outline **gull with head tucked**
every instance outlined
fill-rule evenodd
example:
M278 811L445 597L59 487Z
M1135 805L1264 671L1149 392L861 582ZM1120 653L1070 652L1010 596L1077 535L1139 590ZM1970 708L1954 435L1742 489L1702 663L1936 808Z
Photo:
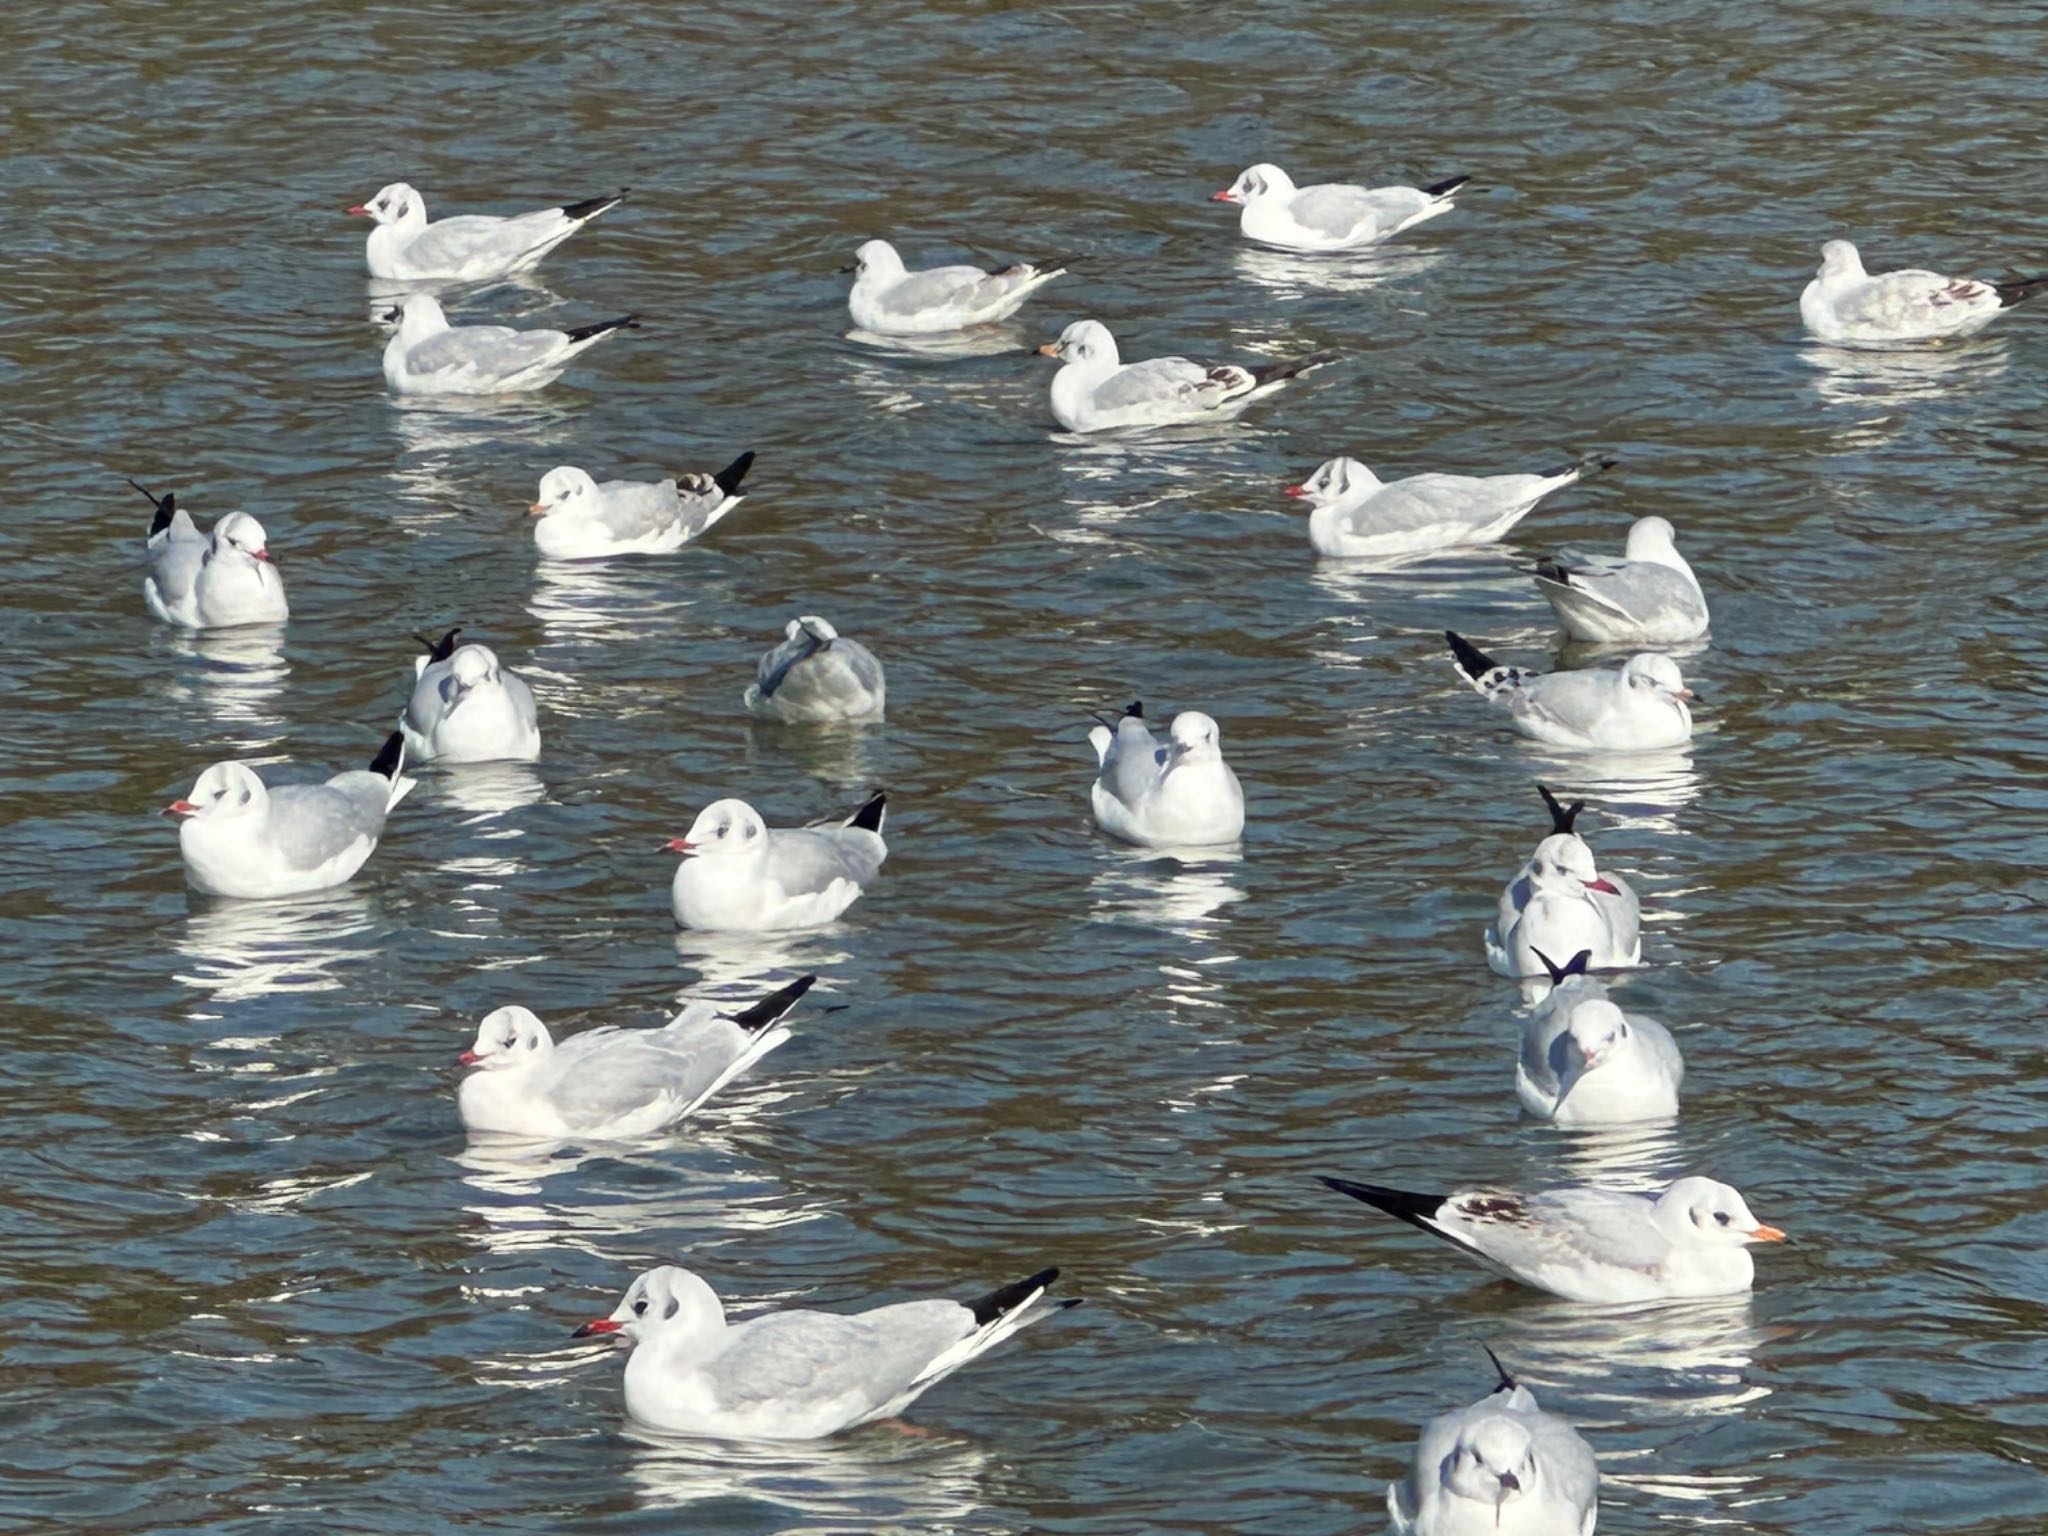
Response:
M367 201L345 210L352 216L367 218L374 223L365 248L369 273L377 279L414 282L473 282L508 276L534 267L548 252L623 200L627 191L510 217L466 215L429 223L424 198L410 185L400 182L387 185Z
M1538 950L1552 986L1547 998L1525 1020L1516 1073L1516 1098L1529 1113L1563 1127L1600 1126L1676 1118L1684 1072L1682 1055L1668 1028L1648 1015L1626 1013L1611 1001L1607 987L1585 975L1590 952L1582 950L1561 966Z
M1291 380L1335 360L1335 352L1323 351L1298 359L1258 367L1200 363L1181 357L1161 357L1125 365L1110 330L1095 320L1080 320L1067 326L1057 341L1040 346L1037 351L1063 363L1051 382L1051 411L1062 427L1077 433L1230 421L1253 402L1274 393Z
M619 555L669 552L709 531L745 499L741 486L757 455L748 450L716 474L694 472L658 482L610 481L600 484L580 468L562 465L549 471L540 481L537 500L531 504L536 548L544 558L563 560L599 559Z
M1840 345L1886 346L1969 336L1983 329L2004 312L2048 291L2048 275L1996 283L1910 268L1876 275L1867 274L1855 245L1839 238L1822 245L1819 271L1802 292L1799 311L1807 330L1819 340Z
M836 920L876 877L888 854L882 834L887 796L880 790L844 820L820 822L802 828L770 829L753 807L735 798L716 801L699 813L687 834L665 845L683 857L671 885L672 909L679 927L699 930L761 932L819 927Z
M1500 664L1452 631L1444 632L1459 670L1482 697L1507 714L1511 724L1523 735L1554 746L1587 751L1655 751L1683 746L1692 739L1692 718L1686 702L1695 697L1672 658L1654 652L1633 656L1619 670L1598 669L1542 674Z
M870 721L883 719L887 692L882 665L869 649L856 640L841 635L830 622L816 615L804 615L787 622L784 640L758 659L756 678L743 693L743 706L755 717L789 723L814 723Z
M437 642L419 636L428 649L414 660L416 680L400 724L409 750L420 761L438 761L450 764L537 760L542 749L536 706L529 686L519 674L502 665L490 647L460 639L460 626L449 629Z
M451 327L438 300L425 293L413 293L384 316L398 325L383 354L383 370L389 389L398 394L437 396L477 396L531 391L552 383L574 358L603 339L625 328L638 328L637 318L630 315L564 331L549 329L520 330L496 325Z
M1051 1267L971 1301L923 1300L883 1306L850 1315L788 1308L729 1324L719 1297L702 1278L677 1266L661 1266L639 1275L612 1313L574 1330L577 1338L615 1336L633 1347L624 1372L625 1410L637 1423L672 1433L739 1441L813 1440L899 1413L943 1378L1020 1330L1078 1302L1046 1303L1046 1292L1060 1272Z
M1408 1476L1388 1486L1387 1503L1391 1529L1397 1536L1591 1536L1596 1524L1599 1475L1591 1447L1565 1419L1542 1410L1532 1392L1515 1381L1488 1350L1499 1382L1482 1400L1434 1419L1422 1431Z
M1222 756L1217 723L1208 715L1188 710L1173 717L1167 742L1161 746L1144 723L1142 702L1132 702L1114 725L1098 724L1088 734L1098 758L1098 773L1090 792L1096 824L1115 839L1140 846L1164 848L1233 844L1241 838L1245 820L1244 797L1237 777Z
M132 479L128 482L154 504L155 514L145 542L146 573L143 588L146 605L158 620L187 629L207 630L286 622L288 608L281 577L268 551L265 531L254 517L238 511L220 516L209 534L201 534L187 512L176 507L174 492L158 498Z
M204 894L248 898L286 897L340 885L352 877L376 848L388 814L416 784L403 775L404 743L401 733L393 731L367 769L343 772L320 784L269 786L243 762L221 762L204 771L188 796L167 806L164 813L180 820L180 846L189 885Z
M1241 205L1240 231L1249 240L1286 250L1314 253L1356 251L1376 245L1414 226L1451 211L1453 194L1471 179L1466 176L1453 177L1421 189L1399 186L1370 189L1358 185L1328 184L1297 187L1285 171L1267 162L1245 169L1230 186L1213 194L1212 201Z
M1035 291L1066 272L1064 266L1020 263L990 272L965 264L909 271L890 242L875 238L864 243L856 254L856 277L849 295L849 312L858 329L882 336L920 336L948 333L1009 318Z
M1673 525L1661 516L1645 516L1630 527L1622 559L1614 560L1567 551L1536 566L1535 581L1569 638L1600 644L1677 644L1705 637L1710 621L1704 595L1693 570L1676 549Z

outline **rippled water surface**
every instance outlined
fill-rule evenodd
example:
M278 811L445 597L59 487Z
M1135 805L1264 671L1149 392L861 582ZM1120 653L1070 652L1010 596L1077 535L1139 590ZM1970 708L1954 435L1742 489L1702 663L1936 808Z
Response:
M0 876L10 1043L0 1058L0 1526L94 1531L1330 1532L1372 1528L1422 1420L1485 1389L1484 1342L1587 1430L1605 1474L1602 1531L2027 1532L2047 1524L2041 1083L2044 317L2023 313L1961 348L1897 359L1808 349L1794 307L1823 237L1856 237L1871 263L2003 272L2047 257L2038 30L1937 3L1184 6L114 5L55 2L9 16L0 387L8 738ZM971 1294L1055 1260L1085 1306L943 1384L896 1427L774 1453L645 1442L621 1418L617 1358L566 1340L644 1265L681 1258L741 1307ZM227 755L323 773L367 759L405 696L414 630L458 621L495 644L541 696L547 752L535 768L428 773L361 878L324 898L245 906L189 896L162 805ZM1516 992L1484 969L1479 937L1500 885L1544 829L1536 777L1586 797L1595 847L1646 894L1648 965L1623 995L1676 1024L1691 1066L1683 1121L1634 1139L1563 1134L1519 1119L1511 1091ZM1499 1284L1311 1179L1658 1182L1684 1169L1724 1177L1794 1236L1746 1303L1596 1315ZM1555 759L1498 730L1441 654L1445 626L1547 665L1555 631L1522 566L1561 540L1609 546L1649 511L1672 518L1715 606L1695 748L1667 761ZM687 1133L644 1146L527 1153L464 1144L452 1059L483 1011L518 1000L559 1026L651 1021L684 994L748 995L801 970L824 978L792 1041ZM461 318L575 323L633 309L646 319L539 397L476 410L393 405L348 204L403 176L439 211L509 211L632 185L635 195L519 285L456 295ZM891 863L840 926L774 943L676 938L661 847L710 797L742 792L780 822L844 811L877 783L891 791ZM1339 451L1391 472L1538 468L1592 450L1621 467L1543 507L1503 549L1376 573L1316 565L1283 486ZM1034 344L1083 314L1111 323L1127 352L1272 357L1328 345L1345 359L1236 427L1172 442L1077 443L1054 434ZM1184 863L1119 852L1090 829L1086 713L1131 699L1213 713L1252 802L1243 857ZM987 356L904 358L849 342L839 266L878 232L919 260L1082 256ZM700 547L568 576L537 570L524 505L554 463L622 476L711 467L757 448L754 496ZM144 615L132 476L265 522L294 604L286 636L183 639ZM1478 177L1456 211L1377 260L1332 265L1252 252L1206 195L1261 158L1311 179ZM737 706L754 657L798 611L870 639L891 669L888 725L840 735L751 727Z

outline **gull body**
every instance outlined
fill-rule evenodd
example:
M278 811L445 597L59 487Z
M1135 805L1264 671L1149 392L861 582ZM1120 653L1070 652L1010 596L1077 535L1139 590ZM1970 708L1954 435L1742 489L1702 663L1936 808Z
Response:
M386 382L395 393L426 396L476 396L530 391L550 385L579 354L621 329L638 327L632 315L564 331L549 329L519 330L497 325L451 327L438 301L426 293L413 293L386 316L399 324L382 354Z
M1494 1363L1499 1374L1498 1386L1477 1402L1434 1419L1422 1431L1409 1475L1389 1486L1387 1500L1391 1530L1398 1536L1592 1536L1597 1520L1598 1469L1591 1447L1565 1419L1542 1410L1533 1394Z
M1598 868L1591 848L1573 829L1584 803L1564 808L1545 786L1538 786L1553 817L1553 828L1502 891L1495 918L1484 936L1488 965L1499 974L1512 977L1543 976L1548 968L1545 957L1569 957L1584 949L1589 955L1589 969L1604 970L1637 966L1641 960L1639 899L1623 878Z
M1676 548L1673 526L1661 516L1639 518L1630 528L1622 558L1615 561L1568 551L1536 567L1535 580L1569 638L1601 644L1677 644L1701 638L1709 631L1708 607L1695 573Z
M237 762L216 763L200 776L189 795L165 808L180 821L180 848L189 885L204 894L246 898L274 898L321 890L344 883L360 869L378 844L388 814L415 784L403 775L403 737L394 731L367 769L343 772L320 784L268 787L250 766Z
M1230 421L1251 403L1278 391L1290 380L1334 360L1336 354L1322 351L1300 359L1254 368L1231 364L1204 364L1180 357L1163 357L1123 365L1115 339L1102 323L1086 319L1067 326L1058 340L1037 349L1063 362L1050 387L1051 411L1061 426L1074 433Z
M1386 483L1356 459L1340 457L1325 462L1301 484L1289 487L1286 494L1309 502L1309 538L1317 554L1330 558L1382 558L1465 545L1494 542L1503 537L1545 497L1611 466L1611 461L1596 460L1541 472L1488 476L1425 474Z
M1453 632L1445 633L1460 672L1481 696L1504 713L1519 733L1550 745L1590 751L1654 751L1682 746L1692 739L1692 718L1686 702L1694 697L1673 660L1658 653L1643 653L1630 658L1620 669L1598 669L1542 674L1500 664Z
M746 499L740 488L756 456L749 450L714 475L697 472L658 482L609 481L600 484L580 468L559 465L541 479L537 500L530 505L537 551L545 558L563 560L598 559L621 555L671 552L708 531Z
M1516 1072L1516 1098L1531 1114L1562 1127L1600 1126L1676 1118L1684 1072L1683 1056L1668 1029L1649 1015L1626 1013L1610 1000L1606 986L1572 970L1585 965L1583 950L1566 967L1553 969L1553 988L1545 1001L1526 1018Z
M698 1275L665 1265L638 1276L614 1312L575 1331L578 1337L617 1335L633 1346L623 1375L626 1410L636 1422L670 1433L743 1441L811 1440L897 1414L949 1374L1019 1331L1075 1302L1046 1303L1046 1291L1059 1274L1052 1267L972 1301L926 1300L888 1305L849 1315L789 1308L729 1324L717 1294Z
M388 184L365 203L347 209L348 214L374 221L365 249L369 274L383 280L417 282L475 282L507 276L533 268L551 250L623 200L625 192L509 217L465 215L430 223L423 197L413 188L403 182Z
M1618 1304L1740 1294L1751 1290L1755 1272L1749 1244L1784 1240L1784 1232L1757 1221L1736 1189L1703 1177L1682 1178L1657 1195L1582 1186L1525 1194L1484 1187L1447 1194L1422 1194L1324 1176L1323 1183L1441 1239L1493 1271L1572 1302Z
M1822 245L1819 271L1802 292L1799 309L1806 328L1817 339L1835 344L1884 346L1963 337L1977 333L2008 310L2048 290L2048 276L1996 283L1911 269L1873 275L1866 272L1856 246L1845 240L1831 240Z
M1354 251L1377 245L1410 228L1451 211L1453 194L1471 179L1460 175L1420 189L1396 185L1372 190L1358 185L1326 184L1297 187L1287 173L1275 165L1263 163L1244 170L1229 187L1212 195L1212 200L1240 205L1240 231L1248 240L1296 252L1320 253Z
M710 1001L693 1001L664 1026L647 1029L596 1028L556 1042L540 1019L523 1006L500 1007L480 1021L473 1044L460 1058L461 1065L477 1068L458 1089L458 1110L468 1130L539 1139L629 1139L653 1134L689 1116L732 1079L790 1038L781 1021L817 979L808 975L738 1012L728 1013Z
M787 621L784 641L760 656L755 681L743 692L743 706L755 717L791 723L853 722L882 720L887 700L883 665L865 645L842 635L823 617L807 615Z
M534 697L524 679L501 663L488 646L458 640L459 629L451 629L415 662L415 683L400 725L409 751L417 760L459 764L495 761L534 761L540 756L541 740Z
M1065 267L1021 263L990 272L966 264L908 271L891 243L877 239L865 242L856 253L857 274L849 296L849 310L856 327L879 336L918 336L948 333L1009 318L1037 290L1064 273Z
M219 518L209 533L201 533L188 514L175 506L175 492L160 498L137 486L157 507L145 544L146 572L143 587L146 606L162 622L187 629L207 630L286 622L289 611L281 577L268 552L265 532L254 516L234 511Z
M1223 759L1216 722L1205 714L1189 711L1174 716L1165 745L1160 744L1143 722L1141 702L1131 704L1113 728L1099 724L1088 735L1098 757L1098 773L1091 790L1091 804L1098 827L1118 840L1144 847L1176 847L1232 844L1241 838L1245 820L1244 798L1236 774Z
M684 856L672 882L672 909L678 925L689 929L757 932L812 928L832 922L859 897L876 876L888 854L882 834L887 798L880 791L845 820L789 829L770 829L752 807L737 799L718 800L699 813L686 836L671 841L668 848Z

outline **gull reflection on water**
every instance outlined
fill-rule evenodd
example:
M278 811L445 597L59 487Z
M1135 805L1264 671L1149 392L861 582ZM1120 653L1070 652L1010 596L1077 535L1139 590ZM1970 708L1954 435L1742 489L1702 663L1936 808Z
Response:
M1646 1192L1659 1192L1692 1169L1692 1155L1681 1141L1676 1119L1600 1127L1556 1128L1558 1176L1556 1181Z
M740 999L749 1002L803 974L828 975L851 960L844 923L837 923L824 928L781 933L710 932L679 928L674 941L678 956L700 974L702 980L678 993L679 1000L693 996Z
M778 774L790 767L847 793L849 797L871 790L880 778L876 765L874 729L880 722L840 722L794 725L750 718L746 729L749 752L757 760L775 764ZM735 688L742 692L746 674L735 673Z
M539 561L528 611L541 623L547 644L606 644L645 635L648 620L683 614L695 604L689 582L679 579L671 562L690 558L689 546L669 556L625 557L607 561Z
M277 707L291 670L284 653L285 629L280 625L263 625L204 632L179 631L168 640L174 656L198 664L173 671L165 691L171 702L192 702L222 724L269 733L251 738L246 750L257 750L275 741L285 722Z
M669 1437L629 1423L620 1428L633 1453L627 1474L641 1504L650 1509L681 1510L718 1500L740 1499L773 1505L778 1511L773 1528L782 1536L849 1536L853 1533L949 1531L980 1508L988 1455L963 1437L921 1431L913 1435L884 1422L825 1441L741 1443Z
M510 307L512 318L494 318L490 323L514 323L518 317L531 316L561 304L562 300L530 271L471 281L371 278L366 279L365 299L368 319L387 337L398 329L396 322L385 319L392 309L414 293L434 296L448 309L488 293L495 295L509 292L518 296Z
M1581 799L1610 826L1634 828L1669 836L1687 836L1678 814L1702 795L1704 782L1695 768L1691 748L1623 753L1566 751L1524 741L1537 780L1550 786L1562 802Z
M346 984L334 971L348 963L370 960L382 946L383 934L366 896L343 887L293 898L258 900L191 896L192 910L173 941L179 954L194 963L175 979L221 1001L231 1001L266 995L330 991Z
M526 762L505 761L446 765L440 777L440 792L452 806L473 818L473 823L487 822L507 812L540 802L548 791L536 766ZM517 825L508 825L488 835L503 838L516 838L524 834Z
M1192 938L1212 939L1219 931L1228 906L1244 899L1244 892L1232 881L1233 868L1244 861L1240 846L1177 849L1104 849L1103 864L1090 883L1094 900L1090 916L1095 921L1141 921Z
M855 328L847 332L844 338L872 351L904 359L944 361L983 357L1036 355L1031 331L1021 323L1006 322L959 331L920 336L890 336Z
M1396 247L1383 247L1350 253L1306 254L1247 245L1239 251L1234 262L1239 276L1286 299L1299 299L1313 292L1363 293L1389 283L1403 283L1446 261L1447 251Z
M2006 338L1991 337L1944 343L1925 343L1908 347L1862 348L1813 343L1802 349L1801 358L1814 369L1813 386L1823 405L1832 408L1898 408L1914 402L1970 393L2002 383L2009 367ZM1886 438L1898 423L1864 422L1843 428L1844 446L1867 447Z
M528 394L502 396L448 397L392 397L390 419L400 447L400 463L389 472L401 500L432 515L412 518L407 525L416 528L468 518L460 508L476 499L477 465L516 447L536 463L534 484L551 465L574 457L580 418L573 410ZM507 526L524 517L523 503L506 507Z

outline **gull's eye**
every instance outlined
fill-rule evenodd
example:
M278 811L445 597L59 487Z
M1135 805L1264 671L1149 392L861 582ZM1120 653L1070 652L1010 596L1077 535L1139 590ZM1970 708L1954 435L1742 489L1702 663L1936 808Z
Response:
M1728 1226L1730 1222L1730 1218L1729 1214L1725 1212L1717 1211L1714 1218L1717 1224L1724 1227Z
M721 839L725 838L731 829L730 824L726 823L719 826L716 831L715 836Z
M504 1048L510 1050L516 1047L517 1043L517 1036L508 1034L501 1043Z
M636 1316L645 1314L648 1306L647 1298L643 1297L634 1302L632 1310Z

